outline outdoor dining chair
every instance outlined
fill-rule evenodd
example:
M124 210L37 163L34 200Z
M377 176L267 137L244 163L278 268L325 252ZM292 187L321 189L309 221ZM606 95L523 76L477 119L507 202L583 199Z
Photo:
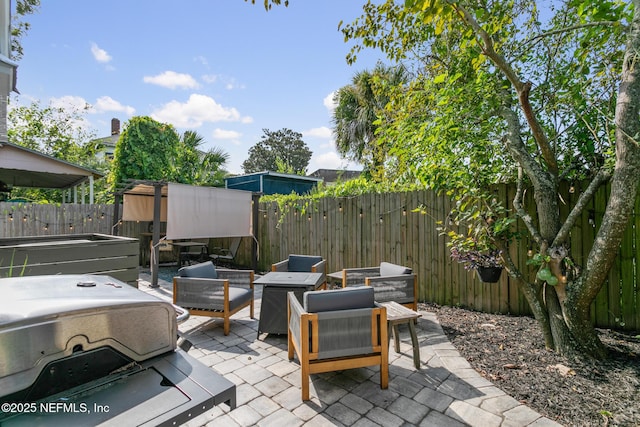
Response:
M234 264L236 255L238 251L241 241L241 237L235 237L231 242L228 248L214 248L212 252L214 252L208 255L215 264Z

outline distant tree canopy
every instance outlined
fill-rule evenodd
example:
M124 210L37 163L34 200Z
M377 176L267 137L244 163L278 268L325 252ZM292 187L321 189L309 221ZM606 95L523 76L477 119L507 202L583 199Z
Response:
M312 154L311 150L307 146L302 139L302 134L285 128L274 132L267 129L263 129L264 134L261 140L249 150L249 157L243 162L242 166L245 173L251 173L263 171L274 171L287 172L297 174L305 174Z
M96 159L97 148L93 142L95 135L84 126L86 109L66 109L52 106L42 107L38 101L34 101L30 105L16 107L9 110L7 124L8 128L7 133L10 142L53 157L104 173L108 171L109 165ZM16 188L11 191L11 198L21 198L41 202L59 202L62 198L60 190L28 188ZM96 182L96 201L103 202L106 196L106 190L101 180Z

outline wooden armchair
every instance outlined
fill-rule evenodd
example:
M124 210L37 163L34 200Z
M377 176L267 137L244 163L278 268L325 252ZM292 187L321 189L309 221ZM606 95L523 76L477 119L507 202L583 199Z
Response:
M309 400L309 378L311 374L379 365L380 369L380 387L385 390L388 386L388 341L386 309L374 302L373 288L365 287L323 291L311 291L305 292L302 306L293 292L288 292L288 357L291 361L296 353L301 366L301 374L302 400Z
M288 259L272 264L272 271L304 272L322 273L326 273L326 261L320 256L302 255L290 254Z
M375 292L375 301L380 302L385 302L394 301L407 307L413 310L417 310L417 277L410 268L386 262L382 262L379 266L375 267L353 268L342 269L342 284L343 288L354 286L362 286L364 285L373 287Z
M245 307L250 306L250 317L254 319L254 271L247 270L216 269L211 261L202 263L178 269L179 276L173 278L173 303L190 311L190 315L197 315L224 318L224 336L229 334L231 316Z
M304 255L290 254L288 259L272 264L272 272L300 272L323 273L323 284L322 289L326 289L326 261L320 256Z

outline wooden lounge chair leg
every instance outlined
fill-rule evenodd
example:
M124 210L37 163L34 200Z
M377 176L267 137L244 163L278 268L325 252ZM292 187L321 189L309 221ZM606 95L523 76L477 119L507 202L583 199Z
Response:
M308 363L301 361L301 377L302 399L304 401L309 400L309 393L310 395L309 388L310 388L309 384L310 380Z
M225 315L224 320L224 334L225 336L229 335L230 327L230 319L228 315Z
M288 360L293 360L294 356L294 351L292 335L289 331L288 338Z

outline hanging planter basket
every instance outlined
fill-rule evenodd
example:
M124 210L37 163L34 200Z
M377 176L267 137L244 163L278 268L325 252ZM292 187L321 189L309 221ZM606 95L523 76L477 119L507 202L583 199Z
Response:
M499 281L503 268L504 267L478 267L476 270L478 276L481 281L487 283L496 283Z

